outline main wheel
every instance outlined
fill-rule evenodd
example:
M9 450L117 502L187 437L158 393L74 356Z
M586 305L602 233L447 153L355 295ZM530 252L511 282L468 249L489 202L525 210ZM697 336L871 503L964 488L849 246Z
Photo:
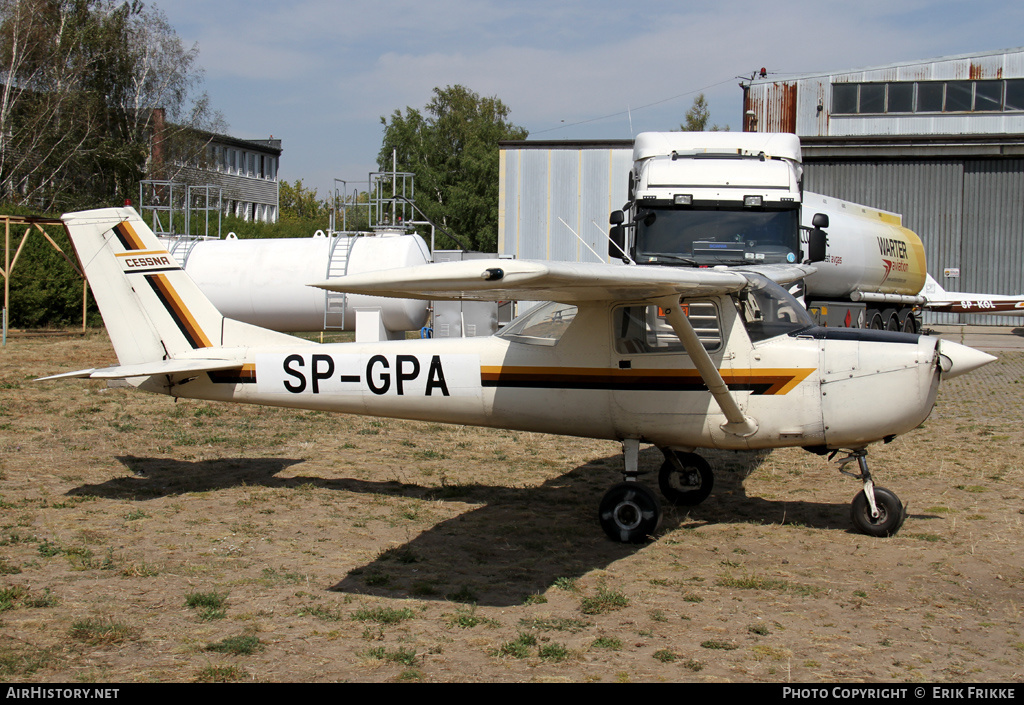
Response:
M693 506L701 503L710 495L713 485L713 472L707 461L697 454L669 451L674 453L683 467L679 468L670 460L666 459L659 472L659 487L663 495L670 504L677 506Z
M897 496L886 488L874 487L875 503L879 513L879 517L873 517L866 495L863 490L855 496L851 506L851 518L856 529L865 534L876 537L889 537L895 535L902 525L906 517L903 505Z
M614 486L606 493L599 506L599 520L603 529L611 539L626 543L642 543L657 530L661 520L661 509L656 495L643 485L636 482L624 482Z

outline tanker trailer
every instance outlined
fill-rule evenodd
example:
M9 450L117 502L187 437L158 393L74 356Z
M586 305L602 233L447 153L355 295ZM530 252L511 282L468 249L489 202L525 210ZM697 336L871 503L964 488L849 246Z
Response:
M812 220L821 214L827 216L827 251L824 259L815 263L816 272L805 279L805 303L811 313L821 324L833 327L859 327L916 332L920 330L920 307L926 300L921 294L927 276L924 246L915 233L903 227L901 215L809 192L803 192L802 220ZM805 234L812 223L802 223Z
M384 230L371 235L329 237L319 232L311 238L239 239L231 235L224 239L207 240L163 239L163 243L205 294L226 317L283 332L355 330L356 309L380 309L381 322L390 338L404 337L404 331L421 329L428 321L429 303L424 301L341 294L311 287L310 283L352 274L425 264L430 261L429 248L420 236L399 230Z

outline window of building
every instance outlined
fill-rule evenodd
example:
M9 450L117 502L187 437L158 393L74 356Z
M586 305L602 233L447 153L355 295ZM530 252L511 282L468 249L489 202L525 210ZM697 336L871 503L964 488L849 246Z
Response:
M1005 110L1024 110L1024 79L1018 79L1014 80L1009 80L1005 81L1005 99L1004 106Z
M837 83L832 86L832 114L839 115L912 113L1024 111L1024 79L1009 79L1005 80L977 80L859 83Z
M940 82L917 84L917 112L941 112L943 107L944 99L945 85Z
M886 112L893 113L904 113L913 112L914 108L914 83L890 83L886 85L887 97L887 105Z

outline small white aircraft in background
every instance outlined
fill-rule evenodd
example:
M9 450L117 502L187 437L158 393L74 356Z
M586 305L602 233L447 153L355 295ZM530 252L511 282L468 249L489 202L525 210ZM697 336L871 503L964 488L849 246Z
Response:
M975 293L947 292L929 273L921 293L927 298L924 307L931 311L940 312L998 315L1011 315L1024 316L1024 296Z
M409 298L547 301L491 337L328 344L317 344L222 317L132 209L106 209L64 215L64 220L106 324L120 365L43 378L123 379L138 389L179 397L323 410L619 440L624 446L624 481L608 490L598 509L601 527L615 540L640 543L656 531L662 514L658 497L637 480L639 443L655 444L665 455L658 483L667 502L689 506L705 500L713 485L712 469L694 450L701 447L746 450L800 445L814 452L846 451L839 468L864 482L851 507L856 528L874 536L893 535L906 517L897 495L873 485L866 461L866 445L915 429L931 413L940 380L962 374L996 359L987 354L937 338L900 333L816 327L798 302L773 281L755 272L505 260L473 260L383 271L331 280L317 286L345 292ZM779 274L778 279L795 279L807 270L790 266ZM860 466L857 475L843 470L853 460Z

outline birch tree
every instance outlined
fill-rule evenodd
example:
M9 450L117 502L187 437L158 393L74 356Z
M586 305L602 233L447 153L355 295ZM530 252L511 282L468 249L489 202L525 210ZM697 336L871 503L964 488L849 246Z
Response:
M198 47L185 47L159 9L147 9L137 0L0 0L0 196L7 202L48 211L116 204L136 193L139 180L144 177L150 149L153 108L164 108L168 121L183 137L169 143L201 155L204 147L184 138L186 127L219 128L223 121L210 110L208 98L200 92L203 77L197 63ZM169 158L170 163L188 160L188 154Z

